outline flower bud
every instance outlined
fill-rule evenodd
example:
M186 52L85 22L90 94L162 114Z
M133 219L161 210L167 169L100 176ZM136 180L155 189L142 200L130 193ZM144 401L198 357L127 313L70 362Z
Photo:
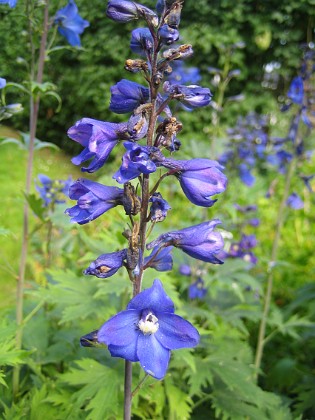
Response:
M120 251L112 253L104 254L100 255L97 259L90 264L90 265L84 272L85 275L93 275L99 278L106 278L110 277L116 273L120 267L122 267L123 263L127 256L127 250L125 249Z
M179 33L177 29L172 28L169 26L165 24L159 29L158 33L159 37L160 37L163 44L169 45L175 42L179 39Z
M139 60L135 60L130 59L126 60L124 68L128 71L132 73L137 73L141 71L148 72L149 68L147 63L143 60L137 59Z

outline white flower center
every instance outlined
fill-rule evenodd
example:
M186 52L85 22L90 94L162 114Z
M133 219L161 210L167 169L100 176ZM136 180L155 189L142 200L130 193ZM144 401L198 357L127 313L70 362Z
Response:
M139 329L146 335L148 334L152 334L156 333L159 328L158 318L153 314L150 312L145 318L144 320L142 319L141 318L138 324Z

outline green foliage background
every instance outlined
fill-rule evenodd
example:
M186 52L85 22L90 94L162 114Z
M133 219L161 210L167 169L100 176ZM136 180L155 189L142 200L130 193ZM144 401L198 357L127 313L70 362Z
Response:
M315 417L314 394L315 276L313 198L305 188L302 192L307 207L298 212L287 211L286 220L275 278L275 293L267 332L269 339L265 352L262 378L257 386L254 377L253 363L267 267L274 235L274 222L283 187L283 178L272 201L265 199L264 193L277 174L256 172L257 184L249 190L231 173L229 189L212 210L190 206L175 182L165 182L163 194L171 198L172 211L166 221L154 229L154 237L169 229L180 228L214 217L222 218L226 230L238 220L232 203L258 203L261 224L257 231L259 242L257 249L258 265L252 270L242 261L227 261L223 267L211 267L204 277L209 292L204 302L190 302L187 297L189 280L178 275L178 265L187 261L180 252L175 253L175 268L173 273L158 273L180 314L194 323L201 333L201 344L197 349L174 352L166 379L161 382L149 379L133 402L134 419L198 419L265 420L310 419ZM122 417L123 361L110 358L105 348L80 348L77 341L80 336L99 327L105 320L125 307L130 297L127 276L122 272L105 281L80 275L83 269L101 253L114 251L125 245L121 232L126 223L123 213L117 209L89 226L73 227L63 213L66 206L60 206L51 217L54 228L53 266L47 267L45 242L47 228L33 215L32 252L28 259L25 314L31 314L25 325L23 350L17 352L14 347L14 304L15 274L18 267L23 198L22 194L26 153L13 145L1 145L0 181L3 187L3 204L0 211L1 279L0 370L0 412L4 419L114 419ZM233 55L232 66L241 70L241 77L231 82L228 95L245 92L246 100L240 104L230 106L224 113L216 138L217 149L222 149L226 126L233 126L237 117L251 110L274 114L277 123L274 129L283 134L288 124L278 112L278 100L282 100L291 79L297 72L301 57L301 43L312 42L315 0L263 1L225 1L186 0L182 14L181 34L183 41L192 43L195 53L189 64L201 68L204 86L212 82L212 77L207 70L209 66L220 67L225 63L220 46L244 40L247 46ZM105 18L105 1L89 2L78 0L80 14L91 23L82 37L83 50L65 49L54 52L46 66L46 81L54 81L63 100L62 111L56 114L56 104L45 99L42 103L38 138L57 144L72 155L77 146L65 136L67 129L81 117L115 121L125 118L109 113L110 86L123 78L131 78L123 69L124 60L130 57L129 35L135 24L119 25ZM27 71L22 59L28 59L29 50L23 13L25 2L19 0L16 10L1 9L0 76L19 83L26 79ZM179 113L183 124L181 158L210 157L209 142L212 135L211 110L207 108L190 113ZM69 163L70 157L61 152L43 150L36 152L35 175L42 172L54 178L80 177L80 172ZM278 62L276 89L262 90L264 64ZM120 163L120 149L114 151L111 162L99 172L100 181L108 185L114 185L111 175ZM18 400L12 401L12 366L22 366L22 388ZM9 121L13 127L27 132L28 116L27 112ZM135 363L133 384L138 383L143 374ZM156 273L147 272L144 287L149 287ZM315 159L303 167L306 173L311 173ZM27 109L29 99L19 94L18 98ZM51 6L57 10L64 3L54 0ZM148 0L143 3L152 8L153 2ZM0 136L9 134L1 127Z

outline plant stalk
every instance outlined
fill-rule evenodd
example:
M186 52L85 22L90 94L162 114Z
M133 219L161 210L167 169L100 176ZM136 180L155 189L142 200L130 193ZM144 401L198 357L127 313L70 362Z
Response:
M17 350L21 349L22 345L23 327L22 329L23 319L24 287L25 279L25 274L29 240L29 204L25 201L23 212L23 222L22 243L16 297L16 320L17 324L16 343L16 348ZM30 132L30 137L28 155L26 174L25 194L28 195L31 189L34 155L34 147L36 135L40 100L39 97L34 97L31 89L30 110L30 118L29 122ZM45 6L44 11L43 26L40 46L38 66L36 78L36 83L42 84L45 58L45 51L47 39L49 16L49 0L47 0ZM19 391L19 385L20 367L16 366L13 371L13 393L15 399ZM30 74L34 73L33 67ZM34 55L32 58L32 64L34 61ZM35 53L32 49L32 55Z
M257 379L261 364L263 353L265 342L266 344L265 338L266 328L271 302L273 285L274 269L276 264L283 226L285 219L285 209L290 190L292 178L294 174L296 166L296 157L293 157L289 165L285 185L284 192L278 211L276 223L275 236L272 248L271 256L268 269L267 286L262 317L259 328L258 340L257 343L255 361L255 374Z

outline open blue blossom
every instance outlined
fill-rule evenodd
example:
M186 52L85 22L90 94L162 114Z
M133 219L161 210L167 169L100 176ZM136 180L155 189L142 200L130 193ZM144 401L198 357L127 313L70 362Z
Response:
M203 299L207 292L207 288L204 287L204 281L199 277L196 281L189 286L188 291L188 295L190 299Z
M4 88L6 85L6 79L2 78L0 78L0 89Z
M108 2L107 9L106 13L109 18L117 22L123 23L143 17L149 20L154 24L158 23L157 22L157 16L153 11L146 7L142 5L132 1L122 0L109 0Z
M304 205L303 201L297 193L293 192L288 198L287 201L287 205L293 209L298 210L304 207Z
M181 264L179 268L179 272L181 275L190 276L192 274L191 267L187 264Z
M163 198L160 193L156 192L152 196L149 201L149 202L153 203L151 204L150 213L150 217L151 221L156 222L161 222L166 218L168 210L172 209L171 208L167 201L163 199Z
M112 253L104 254L100 255L96 260L92 262L89 266L84 272L85 275L93 275L99 278L106 278L110 277L116 273L122 266L127 257L127 250L126 249Z
M173 28L166 24L165 24L159 29L158 34L163 44L169 45L175 42L179 39L179 32L177 29Z
M68 208L65 213L71 217L71 222L81 224L85 224L95 219L112 208L118 205L122 205L124 190L116 187L107 186L85 179L79 179L70 186L69 193L70 199L77 200L77 205L71 208Z
M133 52L142 56L146 56L147 54L151 54L151 53L153 49L153 42L154 44L153 38L149 29L147 28L137 28L132 31L131 36L130 48Z
M124 139L129 138L127 134L128 130L128 123L113 123L96 120L89 118L83 118L68 130L68 136L73 140L81 144L85 149L77 156L72 159L72 163L79 165L88 160L92 159L90 165L81 169L82 171L92 173L102 167L107 160L112 149L113 149L120 139Z
M163 86L164 91L170 94L170 96L180 101L182 104L191 109L202 107L209 105L210 101L211 101L212 95L209 88L203 88L199 86L195 85L191 85L187 86L175 84L173 85L166 81Z
M303 81L302 77L298 76L292 80L287 96L291 99L293 103L300 105L303 105L304 89Z
M197 83L201 80L200 70L196 67L187 67L183 61L177 60L171 63L172 70L171 74L168 76L167 80L172 84L180 84L182 85L191 84L195 85Z
M10 8L14 8L16 6L17 2L17 0L0 0L0 4L8 4Z
M141 146L131 142L125 142L124 145L127 151L123 156L122 160L122 164L119 170L115 173L113 177L118 183L122 184L127 182L133 179L138 177L141 173L148 174L156 171L156 167L155 163L151 160L150 156L151 152L151 147Z
M217 162L209 159L195 158L197 159L185 160L164 159L160 164L165 167L174 170L174 174L178 179L183 190L183 191L189 200L196 205L206 207L210 207L218 200L211 200L211 196L221 193L227 188L227 177L219 170L224 168Z
M99 330L97 336L98 342L108 345L108 349L113 357L119 357L134 362L139 362L146 373L157 379L161 379L165 376L169 363L171 350L183 348L195 347L199 341L199 333L189 322L174 314L174 305L170 298L166 295L160 280L156 279L151 287L144 290L130 301L125 311L120 312L107 321Z
M157 246L163 247L172 245L180 249L192 257L200 260L214 264L222 264L223 262L219 260L216 256L222 249L224 245L223 239L220 233L213 231L217 224L221 223L221 221L215 218L214 220L205 222L200 224L177 231L169 232L161 235L156 239L147 245L147 249L151 249Z
M123 79L115 85L111 87L111 93L110 110L118 114L120 114L132 112L140 105L147 103L149 99L149 89L135 82L130 81L125 79Z
M170 246L162 249L158 247L157 247L153 249L150 255L144 258L144 269L149 268L153 268L158 271L162 272L163 271L168 271L172 270L173 265L173 261L172 257L171 252L173 248L174 247Z
M36 189L39 193L43 201L45 208L51 204L59 204L65 202L64 196L68 196L69 188L72 181L70 177L68 180L53 180L47 176L39 173L38 178L42 185L36 185Z
M79 15L77 6L74 0L69 0L68 4L57 12L54 19L54 23L58 26L58 30L61 35L64 36L71 46L81 46L80 36L83 32L85 28L89 26L89 22L85 20Z

